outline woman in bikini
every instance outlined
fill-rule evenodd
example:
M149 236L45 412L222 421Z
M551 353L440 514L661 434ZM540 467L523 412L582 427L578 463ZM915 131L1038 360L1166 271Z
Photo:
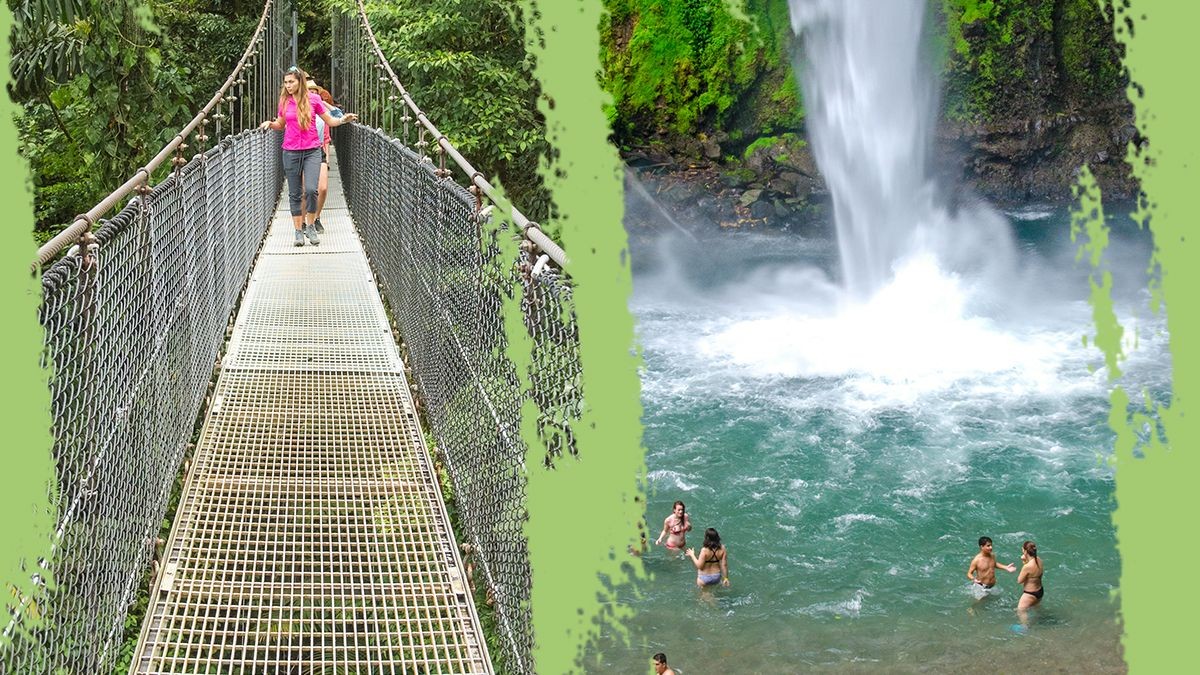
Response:
M1023 565L1018 575L1017 581L1022 585L1023 589L1017 609L1023 624L1027 618L1027 610L1039 604L1044 594L1044 588L1042 582L1044 570L1043 561L1038 557L1037 546L1033 541L1025 541L1022 546L1021 560Z
M682 551L686 545L685 534L693 528L685 511L684 502L676 500L673 506L673 513L665 518L662 531L656 540L654 545L659 545L666 538L666 547L674 552Z
M704 544L698 557L692 548L687 549L686 553L696 566L697 572L696 584L700 588L717 584L719 582L724 586L729 587L727 560L728 556L726 548L721 544L718 532L713 528L708 528L705 532Z

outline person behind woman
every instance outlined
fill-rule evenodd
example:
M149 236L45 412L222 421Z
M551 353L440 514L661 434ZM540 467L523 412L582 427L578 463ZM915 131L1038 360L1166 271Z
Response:
M676 552L683 550L686 544L685 537L686 532L691 530L692 526L685 510L685 504L678 500L673 503L673 512L664 519L663 528L654 545L659 545L666 538L666 548Z
M320 217L327 197L329 165L328 156L331 139L329 128L325 124L323 118L319 116L315 119L322 150L320 171L318 184L317 205L313 220L313 227L318 235L325 233ZM330 92L317 84L314 79L308 79L306 85L309 92L317 94L327 108L330 115L335 118L343 117L341 109L335 102Z
M1023 624L1027 622L1027 610L1039 604L1044 594L1042 580L1044 569L1042 560L1039 558L1036 544L1031 541L1023 541L1021 560L1023 565L1018 575L1017 581L1022 585L1023 589L1017 608L1018 613Z
M292 66L284 75L279 97L277 118L260 124L260 129L283 130L283 165L289 188L289 205L295 229L295 246L304 246L306 235L312 244L319 245L319 239L311 220L306 223L305 210L315 219L320 168L321 142L316 130L315 117L320 116L329 128L357 120L355 114L347 114L340 118L332 117L319 97L305 89L306 76L298 67ZM307 200L307 210L301 207L302 196ZM303 193L300 185L303 178Z
M724 586L729 587L728 568L727 564L728 554L726 548L722 545L718 532L713 528L708 528L705 532L704 544L698 557L692 548L686 549L686 554L693 562L697 570L696 586L703 588L720 582Z

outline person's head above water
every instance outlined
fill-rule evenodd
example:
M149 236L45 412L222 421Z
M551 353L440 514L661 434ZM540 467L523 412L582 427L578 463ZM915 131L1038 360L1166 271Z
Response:
M993 543L992 538L985 536L981 536L978 541L978 546L982 549L985 547L991 547Z
M705 532L703 547L716 551L721 548L721 541L718 532L713 528L707 528Z
M652 658L656 674L664 673L668 667L665 653L660 652L653 655Z
M676 500L673 505L673 514L682 520L686 511L684 502L680 500Z
M1031 559L1036 559L1038 556L1036 544L1032 541L1027 540L1023 542L1022 547L1023 553Z

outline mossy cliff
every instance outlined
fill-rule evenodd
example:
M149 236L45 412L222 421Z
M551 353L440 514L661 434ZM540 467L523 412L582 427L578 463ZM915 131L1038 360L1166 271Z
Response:
M610 14L602 24L604 82L614 101L609 111L614 137L631 165L655 167L671 183L666 191L684 203L694 203L707 191L731 193L726 207L707 214L728 225L793 220L797 214L819 216L824 190L805 141L803 104L792 66L801 48L791 29L787 0L605 0ZM1123 160L1127 143L1138 143L1107 5L1097 0L930 0L930 48L940 59L944 88L939 134L940 168L949 178L1003 201L1067 199L1078 168L1087 162L1110 196L1130 196L1136 191Z
M939 16L947 41L942 139L959 141L952 148L962 159L961 176L987 193L1024 198L1059 200L1066 197L1081 165L1088 164L1109 196L1130 197L1136 190L1124 160L1127 143L1142 143L1132 123L1132 108L1126 96L1126 79L1120 64L1121 50L1114 39L1110 9L1098 0L942 0Z

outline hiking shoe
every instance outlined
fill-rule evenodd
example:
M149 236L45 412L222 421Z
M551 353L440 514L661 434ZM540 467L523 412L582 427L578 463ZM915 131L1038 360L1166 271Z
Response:
M303 231L312 245L320 245L320 239L313 225L310 224L305 226Z
M295 230L295 235L294 246L305 246L305 240L303 232L300 230Z
M313 226L317 234L325 234L325 229L319 217L314 220Z

